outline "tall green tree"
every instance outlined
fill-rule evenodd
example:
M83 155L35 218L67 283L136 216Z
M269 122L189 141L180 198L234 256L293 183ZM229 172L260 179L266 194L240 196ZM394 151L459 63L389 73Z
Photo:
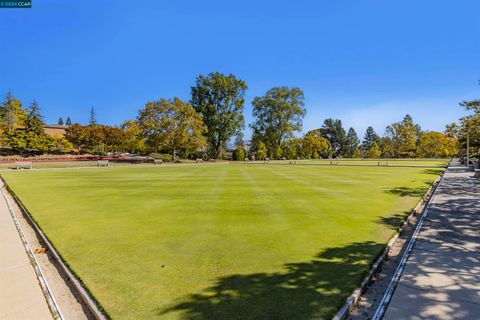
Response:
M227 142L244 127L244 118L243 114L244 106L244 97L247 86L244 81L236 78L233 74L226 75L216 72L205 76L201 75L196 78L196 84L191 89L191 104L196 111L202 115L205 124L208 130L206 136L208 143L208 152L210 156L219 159L222 157Z
M64 123L63 119L61 116L58 120L57 124L60 125L62 125L63 127Z
M354 157L356 151L360 144L360 141L354 128L350 127L346 136L345 151L345 155L350 158Z
M0 128L3 131L10 131L15 129L20 126L24 125L24 123L26 116L26 110L22 109L22 105L21 101L17 99L13 96L11 92L8 92L4 101L0 107Z
M319 129L323 137L324 137L330 142L332 152L335 157L341 156L345 153L346 137L346 133L344 128L343 128L341 120L328 118L324 120L323 126Z
M362 143L362 148L366 151L368 150L373 142L376 142L377 144L380 142L380 138L376 132L375 131L373 127L369 126L366 130Z
M28 112L26 116L25 123L25 127L27 131L33 132L38 135L40 135L45 134L43 128L45 124L44 121L43 117L40 113L40 108L38 104L34 99L33 101L28 108Z
M72 122L69 116L68 116L66 120L65 125L69 126L72 125Z
M411 157L416 155L417 142L421 134L421 129L419 125L415 124L411 116L407 114L401 122L394 123L386 128L386 132L387 136L391 138L395 151L395 156L406 157L406 156Z
M173 160L176 161L177 152L181 151L186 152L195 151L204 146L205 142L203 134L208 131L202 120L202 116L198 113L188 104L177 98L172 100L162 99L161 100L147 103L143 109L139 110L138 123L142 129L146 138L146 142L153 148L171 152Z
M292 138L294 132L301 131L303 118L307 112L304 106L304 93L300 88L276 87L266 92L264 96L255 97L252 102L253 110L253 114L255 121L250 125L253 130L253 140L257 141L261 141L266 144L269 156L273 157L280 149L281 144L285 139Z

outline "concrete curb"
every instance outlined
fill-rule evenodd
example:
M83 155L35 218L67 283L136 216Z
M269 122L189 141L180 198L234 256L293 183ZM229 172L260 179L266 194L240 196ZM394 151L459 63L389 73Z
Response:
M15 194L8 185L1 175L0 178L3 182L6 189L12 197L26 219L28 223L32 226L35 232L48 250L52 253L53 258L57 261L59 266L66 275L88 308L97 320L108 320L109 318L103 311L80 281L65 263L59 254L29 213Z
M366 290L371 282L373 277L379 270L388 257L389 252L394 243L410 223L411 219L419 213L423 215L427 206L439 183L444 173L442 173L433 183L423 197L409 215L396 234L391 238L382 254L377 258L359 287L353 291L353 293L347 298L345 303L342 307L332 319L333 320L343 320L347 318L350 312L357 304L361 296Z
M31 264L32 265L37 279L49 309L53 318L57 320L61 320L65 319L52 293L52 291L48 283L27 239L24 231L20 223L17 218L4 190L4 186L6 189L6 185L2 186L1 187L1 192L18 233Z

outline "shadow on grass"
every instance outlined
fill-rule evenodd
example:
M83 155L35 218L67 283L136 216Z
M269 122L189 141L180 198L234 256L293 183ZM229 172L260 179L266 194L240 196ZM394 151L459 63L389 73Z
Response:
M427 169L423 170L423 173L428 174L436 175L440 175L441 173L445 171L445 168L436 168L438 169L430 168L432 169Z
M388 189L384 192L391 194L398 195L402 197L410 196L411 197L421 197L425 194L429 187L429 185L425 186L417 187L408 187L404 186L400 187L396 187L391 189Z
M397 187L389 189L386 189L385 192L390 194L397 195L404 197L408 196L413 197L423 197L430 187L432 185L433 181L426 181L425 180L424 185L416 187L409 187L405 186Z
M405 211L407 212L394 214L393 216L387 217L380 217L378 220L379 223L393 230L398 230L406 220L407 219L410 212L411 211Z
M384 245L372 242L355 243L342 247L325 249L309 262L285 264L282 272L231 275L219 278L215 284L201 292L188 296L182 301L165 309L156 310L158 316L164 316L173 312L180 312L182 319L290 319L306 319L331 318L364 277L374 259L382 252Z

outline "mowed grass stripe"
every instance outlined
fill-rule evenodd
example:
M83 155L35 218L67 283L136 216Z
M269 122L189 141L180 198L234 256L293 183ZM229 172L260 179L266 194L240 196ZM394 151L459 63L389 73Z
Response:
M395 217L413 208L422 193L435 178L438 171L419 168L398 168L244 165L199 165L132 168L122 168L51 171L10 172L2 174L70 266L77 273L106 310L114 319L305 319L330 317L359 283L372 261L392 235L399 222Z

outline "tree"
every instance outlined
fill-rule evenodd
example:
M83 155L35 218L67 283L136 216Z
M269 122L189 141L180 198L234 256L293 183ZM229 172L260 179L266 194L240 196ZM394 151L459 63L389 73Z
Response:
M369 149L368 149L366 154L367 158L373 158L375 159L380 157L381 153L381 151L379 145L378 146L377 142L373 141L371 144Z
M243 161L246 157L246 152L244 148L240 146L237 146L235 150L234 150L232 155L233 159L233 160L238 161Z
M360 143L360 141L353 127L350 127L347 134L345 141L345 155L350 158L353 158Z
M73 125L72 124L70 117L67 117L65 124L67 126Z
M415 155L417 143L419 137L421 133L420 126L414 123L412 117L407 114L401 122L394 123L386 128L386 133L389 138L391 138L394 148L396 157L401 156L406 156L410 157Z
M380 141L380 138L375 131L373 127L369 126L366 130L363 141L362 142L362 148L366 151L369 149L372 143L373 142L377 142L377 145Z
M328 140L324 138L319 130L311 130L302 138L300 152L303 158L314 158L314 154L318 158L322 154L326 154L330 148L330 144Z
M281 146L282 150L282 153L285 158L290 160L292 159L296 159L298 155L299 152L301 152L301 143L300 139L288 139L290 140L283 141Z
M262 160L264 160L267 156L267 149L266 144L260 141L257 145L256 151L256 155L257 159Z
M456 138L450 137L438 132L429 131L431 132L424 132L421 136L419 140L418 151L419 156L428 158L435 157L448 157L456 155L458 152L458 142Z
M63 118L61 116L58 120L58 123L56 124L63 126L64 124Z
M480 152L480 100L473 100L469 101L464 101L460 103L460 106L464 107L467 111L471 113L464 117L460 119L460 126L457 133L458 134L458 138L462 147L466 147L467 137L469 141L469 146Z
M15 129L18 127L23 125L26 117L26 110L22 110L22 103L11 94L11 92L8 92L5 99L4 103L0 107L0 128L4 131L10 131Z
M73 146L66 138L59 134L56 134L52 136L52 137L54 148L56 151L67 152L73 150Z
M265 96L255 97L252 102L253 110L253 115L256 119L251 125L253 132L253 136L255 141L259 140L265 143L270 156L278 155L282 141L293 137L293 133L302 129L302 120L306 113L304 106L304 95L302 90L298 88L279 87L275 87L266 92Z
M38 135L40 135L45 134L43 128L45 124L42 116L40 113L40 109L38 103L34 100L30 105L26 116L25 123L25 127L27 131L33 132Z
M235 140L234 142L236 147L243 147L245 150L244 146L245 148L244 135L242 131L238 132L235 138Z
M384 158L391 158L395 156L396 152L395 153L395 148L392 142L392 139L388 137L382 137L380 140L379 144L381 151L381 156Z
M104 133L104 143L107 151L118 152L123 146L124 142L126 139L126 135L124 131L119 127L105 126L100 126Z
M141 128L136 121L130 120L126 120L121 126L122 131L123 129L124 135L124 139L122 144L122 148L132 153L142 153L146 151L146 147L145 142L142 135L143 133Z
M208 130L206 134L210 156L219 159L221 158L227 141L244 127L244 119L243 115L244 103L244 96L247 86L245 82L236 78L233 74L227 75L216 72L205 76L201 75L196 78L196 84L191 89L191 104L196 111L202 115L205 124Z
M202 121L202 116L193 109L190 105L175 97L173 100L160 99L162 100L147 103L143 109L139 110L138 123L142 129L147 143L155 149L164 149L170 151L172 156L174 162L178 151L182 151L187 152L198 149L205 144L205 139L203 135L207 130Z
M346 137L346 133L342 125L341 120L328 118L324 120L323 126L319 129L323 137L325 137L329 142L335 157L343 155L345 151Z
M453 137L458 138L459 136L460 127L459 127L457 123L450 123L445 126L444 134L449 137Z
M93 106L92 105L90 112L89 120L89 124L90 126L94 126L97 125L96 114Z
M87 148L89 143L89 135L87 131L88 128L79 124L75 124L73 125L68 127L66 130L65 138L70 142L80 151L84 148Z

